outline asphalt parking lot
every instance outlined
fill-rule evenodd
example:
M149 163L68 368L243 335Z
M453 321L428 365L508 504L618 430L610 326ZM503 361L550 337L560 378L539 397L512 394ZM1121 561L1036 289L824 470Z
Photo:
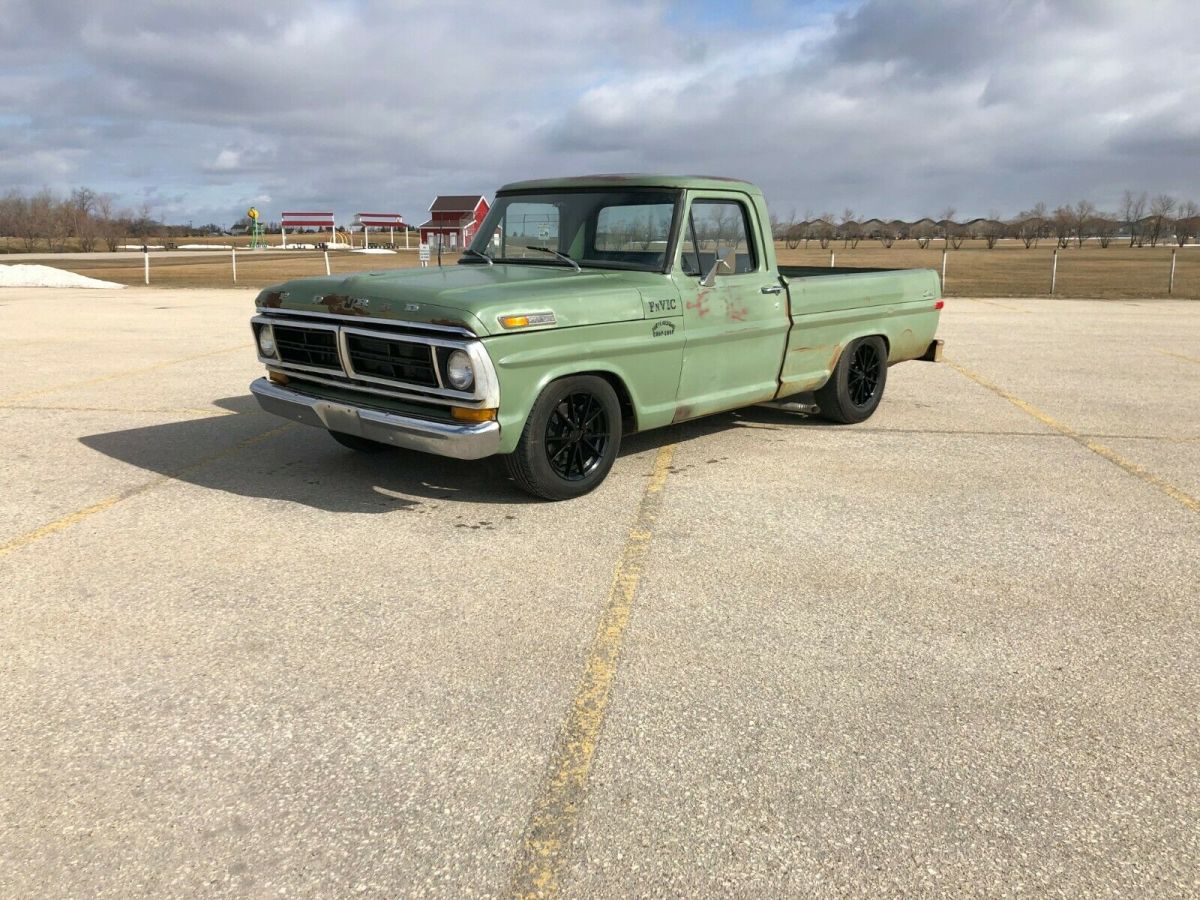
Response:
M942 327L950 363L893 368L879 413L862 426L840 427L761 407L631 438L601 490L570 504L531 503L491 465L400 454L359 457L320 433L260 413L246 387L259 373L248 335L253 291L127 289L120 292L0 290L0 889L3 896L492 896L541 890L569 897L1028 894L1182 896L1200 893L1200 302L949 300Z

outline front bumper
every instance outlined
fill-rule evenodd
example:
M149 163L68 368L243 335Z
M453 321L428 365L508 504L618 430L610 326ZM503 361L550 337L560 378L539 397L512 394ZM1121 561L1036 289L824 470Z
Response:
M277 385L264 378L259 378L249 386L262 408L266 411L307 425L350 434L403 448L459 459L478 459L498 453L500 441L500 428L497 422L453 424L428 420L325 400Z

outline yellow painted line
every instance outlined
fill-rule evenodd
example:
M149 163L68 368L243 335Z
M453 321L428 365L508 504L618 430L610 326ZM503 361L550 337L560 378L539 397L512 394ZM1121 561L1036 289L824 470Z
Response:
M240 450L271 438L296 426L289 422L241 441L226 449L173 472L158 476L140 485L73 512L0 545L0 558L42 539L63 531L88 518L111 508L120 502L149 491L228 456Z
M1155 348L1156 352L1161 354L1167 356L1194 363L1200 364L1200 358L1193 357L1163 349Z
M557 896L572 837L588 794L592 766L607 711L611 687L615 679L621 649L654 531L675 447L670 445L660 448L614 576L610 592L587 655L584 670L558 740L546 782L527 823L510 893L519 898L543 898Z
M156 371L172 366L231 352L245 350L253 346L245 343L234 346L166 361L142 368L126 370L97 377L35 390L0 398L0 406L18 401L73 388L85 387L109 381Z
M948 364L961 374L1008 401L1029 415L1066 437L1085 447L1128 473L1155 487L1192 511L1200 512L1200 500L1180 489L1162 477L1123 457L1108 447L1060 422L1026 401L954 361L947 360Z

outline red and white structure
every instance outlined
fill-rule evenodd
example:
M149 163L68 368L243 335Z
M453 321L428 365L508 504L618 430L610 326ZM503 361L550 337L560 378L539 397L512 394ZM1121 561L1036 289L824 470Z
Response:
M457 249L466 246L474 236L490 208L486 199L480 195L438 195L429 208L430 219L419 227L422 243Z
M387 228L389 232L389 243L394 245L395 241L394 233L396 229L406 229L402 215L395 213L373 213L361 212L356 214L356 224L363 228L364 249L369 249L369 231L373 228Z
M283 212L281 221L282 246L287 247L286 237L288 228L313 227L330 229L330 244L337 243L336 227L334 213L330 212Z

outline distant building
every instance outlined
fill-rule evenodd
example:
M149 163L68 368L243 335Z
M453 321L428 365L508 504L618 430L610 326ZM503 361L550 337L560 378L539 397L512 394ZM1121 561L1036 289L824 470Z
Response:
M472 239L490 208L485 198L479 195L438 195L429 208L430 219L418 227L422 242L436 245L440 240L441 246L455 249L467 245Z

